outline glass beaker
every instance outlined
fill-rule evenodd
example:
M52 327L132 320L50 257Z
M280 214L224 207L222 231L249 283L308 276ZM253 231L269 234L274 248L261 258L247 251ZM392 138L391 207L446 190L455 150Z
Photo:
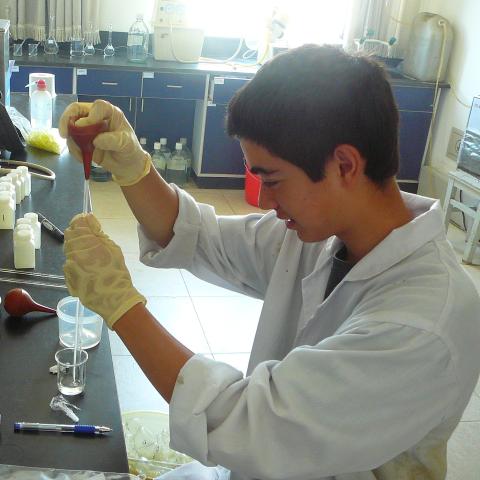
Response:
M67 296L59 301L57 307L57 314L59 321L59 342L66 347L73 347L75 339L76 321L77 297ZM99 344L101 338L103 321L101 316L85 307L82 308L83 314L81 318L81 327L79 333L80 343L83 349L89 349Z
M28 56L37 56L38 52L38 43L34 43L36 44L28 44Z
M23 41L20 43L14 44L13 47L13 56L22 56L23 54L23 45L24 41Z
M86 33L86 42L84 50L84 54L87 55L94 55L95 53L95 48L93 44L93 38L94 34L93 27L92 23L89 23L89 29Z
M55 55L58 53L59 49L58 44L56 41L54 31L55 33L54 21L55 23L55 16L51 15L53 16L50 16L49 29L49 33L48 37L45 41L44 46L44 50L45 54L48 54Z
M83 57L84 53L84 42L83 38L80 34L79 36L74 36L71 38L70 47L70 56L73 57Z
M115 48L113 47L112 40L112 32L113 28L112 24L108 24L108 42L105 48L104 49L104 56L107 57L114 56L115 54Z
M55 353L55 357L57 364L58 373L57 374L57 384L59 392L65 395L76 395L81 393L84 391L86 382L86 365L88 358L88 353L83 350L77 350L75 359L75 349L71 348L67 348L58 351Z

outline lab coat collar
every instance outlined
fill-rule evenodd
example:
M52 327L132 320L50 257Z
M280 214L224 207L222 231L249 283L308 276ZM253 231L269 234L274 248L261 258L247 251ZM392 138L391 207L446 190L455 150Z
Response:
M410 222L394 230L381 242L356 264L344 279L349 281L364 280L372 277L390 268L410 255L425 244L437 238L446 238L440 201L408 193L402 191L402 196L405 203L414 216ZM332 237L327 242L325 249L328 256L332 257L344 243L337 237Z

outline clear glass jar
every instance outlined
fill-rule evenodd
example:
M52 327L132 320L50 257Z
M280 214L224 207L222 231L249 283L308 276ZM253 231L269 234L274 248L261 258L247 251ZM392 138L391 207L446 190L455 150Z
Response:
M127 48L127 59L132 62L145 62L147 58L149 41L149 30L143 19L143 15L138 14L135 21L130 28L128 33Z

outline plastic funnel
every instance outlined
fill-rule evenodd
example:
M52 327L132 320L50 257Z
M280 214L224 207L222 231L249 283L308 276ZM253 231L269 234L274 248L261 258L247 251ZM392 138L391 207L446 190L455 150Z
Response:
M99 134L108 130L108 122L105 120L95 124L83 126L78 126L74 123L81 117L77 116L74 116L69 118L68 128L68 132L80 149L82 153L85 179L89 179L90 175L92 159L94 149L93 142L94 138Z

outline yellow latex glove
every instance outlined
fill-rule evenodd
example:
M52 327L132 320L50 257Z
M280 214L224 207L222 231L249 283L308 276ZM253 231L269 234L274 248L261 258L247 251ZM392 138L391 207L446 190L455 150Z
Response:
M79 297L83 305L101 315L110 328L125 313L138 303L146 304L146 299L134 288L120 248L103 232L99 223L93 214L79 214L72 219L69 226L65 231L64 251L66 258L64 269L66 284L71 295Z
M111 172L115 182L121 186L127 186L134 185L150 172L151 164L151 156L143 150L131 126L120 109L103 100L97 100L93 103L86 103L76 102L69 105L62 115L59 122L59 132L62 137L67 139L67 144L70 151L78 160L82 161L81 151L74 141L68 135L68 123L71 116L82 116L75 124L79 126L91 125L104 120L108 121L108 132L101 133L94 139L93 144L95 148L92 158L93 162Z

